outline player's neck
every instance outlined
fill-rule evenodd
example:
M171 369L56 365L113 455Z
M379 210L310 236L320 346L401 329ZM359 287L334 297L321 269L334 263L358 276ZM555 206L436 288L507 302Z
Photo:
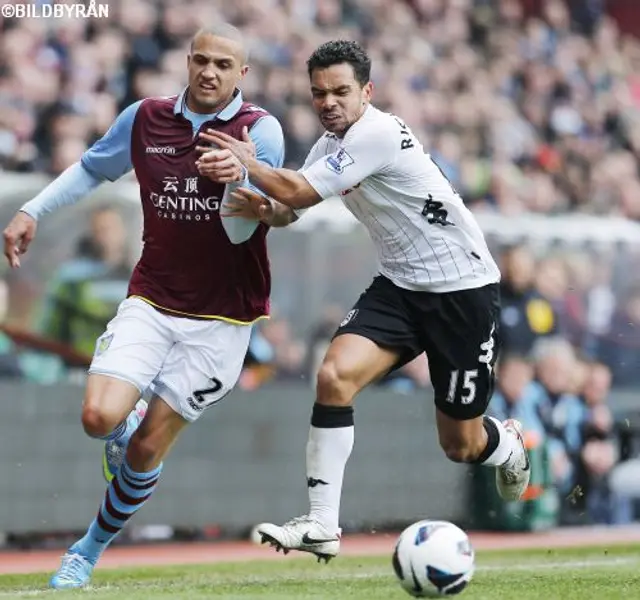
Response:
M213 107L208 106L204 107L193 102L191 95L187 93L186 104L186 108L193 113L202 115L215 114L219 113L223 110L234 100L235 96L235 91L229 98L221 102L217 105Z

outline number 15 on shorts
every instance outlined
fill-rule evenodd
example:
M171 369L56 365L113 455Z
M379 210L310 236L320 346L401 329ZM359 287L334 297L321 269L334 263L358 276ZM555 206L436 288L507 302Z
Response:
M473 370L454 370L451 372L447 397L447 402L455 403L458 398L460 403L464 405L472 404L476 396L476 379L478 375L478 369Z

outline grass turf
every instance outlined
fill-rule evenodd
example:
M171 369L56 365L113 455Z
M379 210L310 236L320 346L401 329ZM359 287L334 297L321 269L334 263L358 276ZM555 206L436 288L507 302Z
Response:
M410 598L399 586L391 568L390 557L370 558L340 558L328 565L319 565L310 557L282 559L278 561L259 561L173 567L162 567L113 570L96 570L90 589L63 592L47 590L48 574L0 576L0 598L79 597L101 600L193 599L258 600L389 600ZM615 546L608 549L602 548L505 552L480 552L477 557L477 572L468 588L458 597L462 600L555 600L626 599L640 597L640 546Z

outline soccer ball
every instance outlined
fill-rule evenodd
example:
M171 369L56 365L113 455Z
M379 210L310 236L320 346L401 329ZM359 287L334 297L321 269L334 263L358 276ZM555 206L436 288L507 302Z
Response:
M403 588L412 596L432 598L458 594L466 587L473 575L475 566L474 553L466 533L453 524L445 521L436 521L424 520L413 524L404 530L398 539L392 559L393 568Z

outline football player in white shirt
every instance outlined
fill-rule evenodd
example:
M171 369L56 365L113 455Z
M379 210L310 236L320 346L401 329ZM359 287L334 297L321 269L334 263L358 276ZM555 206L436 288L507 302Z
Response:
M368 230L378 252L381 271L340 324L319 371L306 455L310 513L279 526L267 523L256 526L259 535L278 549L307 551L327 560L338 554L340 543L339 511L344 470L354 443L353 399L366 386L426 351L435 395L439 439L446 456L454 462L479 464L496 468L497 487L504 500L518 500L528 486L530 471L520 423L510 420L503 423L484 414L492 394L499 341L499 272L473 215L403 121L371 106L370 58L356 42L334 40L319 47L307 61L314 107L326 132L313 147L301 171L272 168L256 161L250 145L220 133L203 133L202 138L231 150L246 167L251 182L278 202L298 211L337 195ZM237 195L236 214L265 219L273 208L273 202L243 188Z

